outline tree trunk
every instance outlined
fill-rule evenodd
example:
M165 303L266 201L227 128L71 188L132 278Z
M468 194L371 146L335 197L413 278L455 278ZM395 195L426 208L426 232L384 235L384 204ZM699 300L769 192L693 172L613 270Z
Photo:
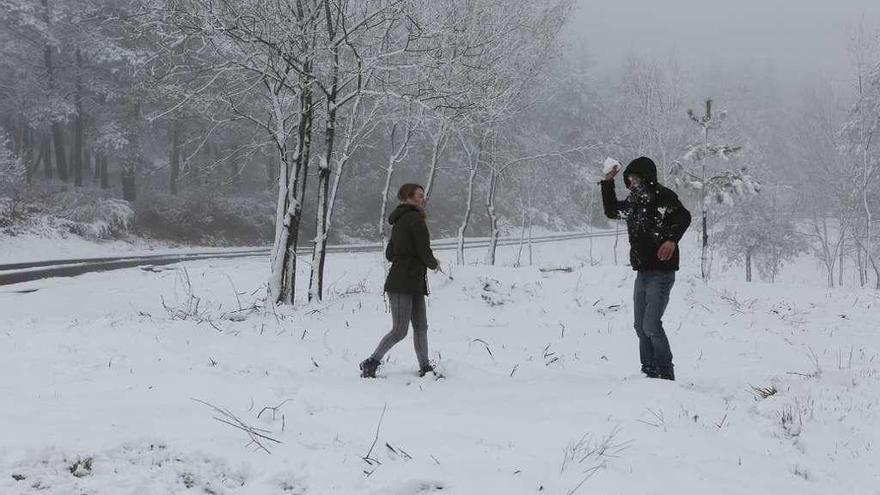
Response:
M56 122L52 124L51 128L54 146L56 162L56 169L58 178L64 182L68 182L69 180L67 164L67 160L65 154L65 147L63 131L61 124Z
M707 226L708 209L707 202L706 169L706 158L701 159L701 214L702 218L701 249L701 277L704 281L708 280L709 274L709 240ZM711 100L707 100L705 117L707 122L711 120ZM704 141L706 146L709 147L709 127L707 123L704 127Z
M85 146L83 148L83 174L91 174L95 171L93 169L94 161L94 157L93 157L89 147Z
M54 176L54 169L52 161L52 151L51 136L48 134L43 136L41 143L41 155L46 179L52 179Z
M182 125L179 119L175 119L172 124L171 129L171 139L169 163L170 165L169 190L172 195L178 195L178 182L180 174L180 141L182 130Z
M134 202L137 198L136 177L136 165L133 163L125 163L121 175L122 195L123 199L130 202Z
M745 258L746 280L748 282L752 282L752 252L749 248L746 252Z
M34 145L34 152L35 154L33 162L32 176L38 173L40 167L44 161L43 146L41 142L36 142L39 138L34 134L33 138L35 142Z
M859 274L859 279L860 287L864 287L867 283L867 268L865 264L865 260L862 255L863 249L859 246L856 247L857 258L857 262Z
M26 140L26 125L23 120L17 122L10 118L7 118L5 123L1 126L6 128L9 139L12 153L17 157L23 160L24 151Z
M317 208L316 215L316 235L314 240L311 272L308 296L309 301L322 301L323 272L326 255L326 249L328 234L328 218L330 186L330 165L325 161L327 157L322 157L318 172Z
M439 127L438 134L433 137L432 148L432 152L428 178L425 188L425 194L426 198L429 197L431 191L437 174L437 170L439 165L439 161L447 143L449 131L445 120Z
M208 140L205 144L203 156L204 160L200 176L201 180L201 184L206 186L212 183L216 170L216 166L218 162L218 158L217 145L212 140Z
M620 233L620 226L621 220L613 220L615 228L615 233L614 237L613 250L614 263L616 266L619 262L618 260L618 256Z
M875 274L875 290L880 290L880 265L875 261L874 257L870 257L871 264Z
M293 304L295 295L296 259L296 239L294 225L298 228L295 193L291 189L293 180L290 174L296 174L295 169L291 169L285 141L275 136L279 163L278 192L278 197L276 209L276 220L275 239L271 259L272 270L269 285L269 294L274 303Z
M241 165L238 161L238 152L234 152L227 158L229 169L229 176L228 181L230 188L233 192L239 192L241 184Z
M821 232L816 225L816 230L822 243L823 262L826 269L828 288L834 288L834 273L835 257L830 247L830 240L828 230L827 219L823 217L821 223Z
M588 239L588 253L591 266L593 266L594 262L594 258L593 251L594 247L593 230L592 220L590 216L588 219L587 229ZM588 210L592 213L595 207L595 196L594 189L590 189L590 199L589 203Z
M489 244L486 257L486 264L491 265L495 264L498 239L498 220L495 207L495 196L497 185L497 174L493 167L490 171L489 184L487 195L486 207L489 218L490 228L490 233Z
M316 219L316 234L314 242L308 298L309 301L321 301L323 294L323 276L326 257L326 248L329 231L331 165L336 134L336 120L338 108L338 92L339 50L338 46L333 48L333 63L330 89L330 93L327 97L327 113L325 131L325 144L324 155L320 161L318 173L318 181ZM352 128L348 132L354 132ZM332 31L330 38L333 38Z
M466 206L462 221L457 233L456 262L460 265L465 264L464 246L465 234L468 227L472 212L472 207L477 171L477 163L472 163L468 179Z
M60 123L53 121L51 125L51 134L54 144L55 158L55 162L58 178L67 183L68 179L67 159L66 161L63 131ZM47 76L47 85L50 95L51 95L55 88L55 76L52 56L53 50L51 45L47 44L44 48L44 60ZM44 19L48 27L51 28L51 11L48 0L42 0L42 4L44 9Z
M521 258L525 242L526 232L526 208L523 203L521 214L521 233L518 246L518 250L516 259L513 267L521 267Z
M865 216L865 238L864 247L866 260L870 263L874 270L877 277L876 288L880 288L880 273L874 259L872 232L872 211L870 203L871 192L869 187L875 171L870 154L870 150L876 127L876 116L871 115L872 123L869 128L866 128L866 123L863 109L860 121L861 126L862 156L862 169L863 174L861 188L862 204ZM863 87L861 83L861 74L860 74L859 97L863 99Z
M284 127L285 118L282 114L281 102L277 90L270 88L269 95L272 101L276 130L273 136L278 152L278 200L276 210L276 235L271 259L272 269L269 284L269 295L275 303L293 305L295 298L297 253L296 252L302 215L302 206L305 196L308 169L310 158L312 125L314 113L312 106L312 91L307 77L302 75L299 82L302 89L300 96L300 113L296 146L292 164L287 149L287 131ZM311 63L307 61L304 65L304 71L310 71Z
M703 188L701 211L701 277L704 281L708 279L709 275L709 239L707 225L707 219L708 213L706 204L705 189L705 171L703 174L704 179L703 180L704 187ZM705 170L705 164L702 169Z
M880 273L877 273L877 265L875 262L873 252L872 225L872 213L869 200L870 195L869 190L869 178L872 174L866 170L866 175L865 182L863 186L862 195L863 205L865 213L866 232L865 237L865 249L866 257L874 269L878 277L880 277ZM876 288L880 288L880 278L877 279ZM866 156L866 168L868 167L867 163L869 159ZM867 148L865 152L867 155Z
M412 134L412 127L407 124L404 134L403 140L400 147L395 150L395 138L397 127L397 122L392 127L390 135L391 151L386 171L385 180L382 192L381 204L378 221L378 227L377 231L380 239L384 244L388 237L388 225L386 220L389 194L390 193L392 177L397 165L407 153L408 147Z
M101 189L108 190L110 186L108 168L108 156L104 151L99 154L98 164L97 165L98 169L99 181Z
M26 180L27 184L31 184L33 176L37 167L35 147L35 136L32 128L25 126L23 138L24 138L23 149L23 160L25 165L26 175Z
M391 183L394 170L394 165L393 160L389 160L389 163L386 169L385 179L381 195L381 203L377 226L377 231L379 238L383 244L387 241L389 234L388 224L386 220L388 204L388 199L390 192Z
M144 159L143 138L143 121L141 115L141 103L136 101L132 104L131 113L129 119L129 144L127 149L124 154L124 160L122 164L121 178L123 197L125 201L134 202L137 198L136 177L139 170L141 170Z
M95 167L93 173L93 183L96 184L100 182L101 174L101 161L103 156L106 152L95 149L93 152L95 156Z
M291 235L290 246L294 253L298 245L302 215L302 209L306 196L307 184L311 153L311 143L314 117L312 89L305 87L309 84L303 81L304 89L303 108L307 109L300 123L300 129L294 179L292 190L295 195L293 199L295 207L293 216L291 220ZM286 268L291 275L295 274L296 256L288 258L288 264ZM293 289L295 280L290 278L291 298L293 295ZM309 63L309 71L311 71L311 63Z
M528 244L529 262L529 266L533 266L533 247L532 238L533 216L533 212L531 204L531 197L529 200L529 204L528 231Z
M265 168L266 176L266 189L270 191L274 188L277 183L278 179L278 171L275 163L267 159Z
M485 134L480 134L477 149L475 154L467 147L467 143L462 138L462 146L467 156L469 170L465 211L457 235L456 262L460 265L465 264L464 247L465 234L468 227L472 212L473 199L477 173L482 156Z
M76 118L74 124L74 140L72 164L75 186L80 187L83 185L83 137L84 117L82 99L83 101L82 64L83 64L81 50L76 49L76 71L75 96Z

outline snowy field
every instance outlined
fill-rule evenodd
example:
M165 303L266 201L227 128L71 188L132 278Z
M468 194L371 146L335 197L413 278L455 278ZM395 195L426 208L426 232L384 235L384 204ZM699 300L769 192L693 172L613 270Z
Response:
M446 379L418 378L410 338L393 349L377 380L360 379L357 367L391 325L381 293L384 266L379 254L329 255L326 301L275 312L254 308L264 294L267 260L194 261L153 272L132 269L0 287L0 494L94 495L145 494L540 494L879 494L880 488L880 317L878 292L858 289L824 289L819 269L809 260L787 271L784 284L740 283L740 272L721 274L707 286L697 278L698 248L689 240L666 320L676 362L676 383L641 378L631 315L632 271L613 264L611 239L593 241L594 264L587 257L587 240L536 245L532 267L512 268L516 247L501 248L501 267L456 266L453 281L432 274L428 313L431 353ZM482 249L468 254L481 260Z

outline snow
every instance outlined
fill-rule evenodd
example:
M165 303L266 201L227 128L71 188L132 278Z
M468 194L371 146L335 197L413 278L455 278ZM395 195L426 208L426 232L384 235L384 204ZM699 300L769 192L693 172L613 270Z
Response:
M872 493L880 479L880 421L880 342L876 291L821 288L823 275L807 260L788 269L784 284L742 283L738 272L723 273L707 285L699 280L696 238L685 239L683 262L665 321L675 355L677 382L641 378L630 309L633 271L612 264L612 239L592 239L596 265L584 260L588 240L534 245L535 267L511 268L517 246L499 247L499 266L456 266L452 279L432 274L428 313L431 353L446 379L417 378L415 357L409 339L392 350L376 381L358 378L357 363L367 357L391 323L381 292L384 267L381 254L329 254L325 302L276 311L250 310L265 292L268 259L196 260L154 272L133 269L34 282L0 290L0 397L0 493L29 494L410 494L560 493L795 494ZM208 405L222 409L280 443L262 440L270 455L250 443L246 432L214 419L231 419ZM481 259L482 250L468 250L468 260ZM777 391L763 399L752 387ZM25 295L11 290L38 289Z
M608 156L603 162L603 166L602 173L607 175L616 169L620 169L621 165L619 161Z

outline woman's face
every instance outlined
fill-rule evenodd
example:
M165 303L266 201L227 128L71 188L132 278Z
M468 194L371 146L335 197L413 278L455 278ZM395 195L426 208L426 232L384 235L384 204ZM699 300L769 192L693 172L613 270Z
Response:
M427 198L423 189L419 188L415 190L412 196L407 199L406 202L413 205L423 209L426 207L427 202Z

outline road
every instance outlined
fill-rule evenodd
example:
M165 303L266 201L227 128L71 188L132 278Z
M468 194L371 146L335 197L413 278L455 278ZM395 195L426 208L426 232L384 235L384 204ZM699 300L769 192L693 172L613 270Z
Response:
M226 251L196 252L184 254L161 254L151 255L51 260L0 265L0 285L8 285L55 277L69 277L88 273L150 265L164 265L196 260L250 257L268 257L271 251L269 247L252 249L238 249ZM601 231L601 232L547 235L532 238L531 243L541 243L556 242L594 237L615 236L615 231ZM327 253L335 253L381 252L383 246L379 242L371 244L327 246ZM432 243L432 248L439 250L456 249L456 240L445 240ZM487 247L490 242L486 239L467 239L464 246L469 249ZM520 238L499 238L499 246L519 244ZM305 248L298 251L299 256L309 256L312 249Z

